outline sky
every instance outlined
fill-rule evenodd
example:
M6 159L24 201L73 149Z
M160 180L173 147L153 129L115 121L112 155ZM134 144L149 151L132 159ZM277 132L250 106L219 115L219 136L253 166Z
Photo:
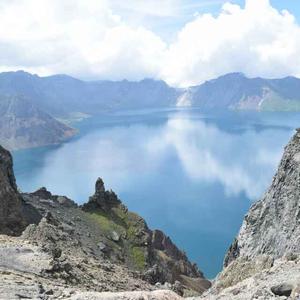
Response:
M0 0L0 71L23 70L43 76L62 73L86 80L98 80L102 79L117 80L140 80L144 78L162 79L172 86L183 87L196 85L230 72L241 72L250 77L262 77L275 78L287 76L300 76L300 0L241 0L235 1L213 0L43 0Z

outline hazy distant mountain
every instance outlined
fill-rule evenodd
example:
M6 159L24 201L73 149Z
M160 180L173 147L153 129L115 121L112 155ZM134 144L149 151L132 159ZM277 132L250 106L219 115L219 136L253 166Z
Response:
M94 115L110 110L157 108L164 108L180 106L187 106L200 107L203 111L232 110L281 111L300 111L300 79L292 77L278 79L248 78L242 74L238 73L227 74L216 79L208 81L203 84L185 89L178 89L168 86L165 82L149 79L145 79L139 82L121 81L97 81L87 82L65 75L57 75L46 77L40 77L21 71L0 73L0 95L11 95L0 98L0 142L9 149L28 147L57 143L74 134L74 130L58 121L52 117L72 118L83 113ZM13 95L23 95L23 97Z
M222 110L226 109L235 110L281 111L300 111L300 79L293 77L278 79L248 78L240 73L231 73L206 82L200 85L184 89L176 89L169 86L163 81L148 79L136 82L126 81L95 81L87 82L65 75L57 75L46 77L40 77L22 71L0 73L0 94L22 94L27 96L36 106L50 114L57 116L64 116L74 112L79 112L91 114L96 114L107 110L120 109L135 109L183 106L196 106L206 110Z
M157 107L166 107L175 106L178 95L177 90L170 87L164 82L150 79L146 79L138 82L130 82L126 80L120 81L102 81L86 82L64 75L57 75L46 77L41 77L21 71L13 72L0 73L0 94L21 94L25 95L35 104L40 108L49 113L55 115L65 115L72 112L97 113L110 109L125 109Z
M300 111L300 79L293 77L278 79L248 78L239 72L225 75L213 80L205 82L204 84L187 89L181 98L186 98L186 102L192 106L197 106L206 110L221 110L225 109L238 110L276 111Z
M0 144L9 149L16 149L40 146L59 143L75 134L75 130L58 121L32 104L28 99L22 96L2 96L0 98Z

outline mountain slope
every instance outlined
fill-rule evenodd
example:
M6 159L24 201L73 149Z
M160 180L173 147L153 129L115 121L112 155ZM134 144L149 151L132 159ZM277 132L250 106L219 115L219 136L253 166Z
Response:
M300 79L293 77L289 77L281 79L248 78L240 73L231 73L206 82L201 85L190 88L185 92L189 94L189 105L199 107L205 110L224 110L228 109L233 110L277 111L300 111Z
M98 178L95 188L95 193L84 206L79 207L71 200L66 197L53 195L44 188L32 193L26 193L20 194L16 189L13 174L11 157L7 151L0 147L0 158L4 157L0 162L0 209L2 229L1 233L12 235L20 235L24 228L22 235L18 237L0 235L0 298L11 299L19 298L46 299L68 298L75 293L81 293L111 291L156 290L158 287L172 289L181 295L186 292L200 294L210 286L210 282L206 280L196 266L190 262L184 252L180 251L168 236L158 230L150 230L144 220L136 214L129 211L112 191L106 191L102 180ZM18 228L16 232L4 228ZM7 191L12 192L13 198L8 196ZM32 216L44 216L37 219Z
M227 74L206 82L198 86L194 86L186 89L177 89L169 86L163 81L148 79L136 82L126 81L82 81L66 75L56 75L45 77L30 74L22 71L10 72L0 73L0 94L22 94L29 98L36 106L50 114L61 117L76 112L91 114L97 114L109 110L155 108L182 106L196 106L208 111L225 110L287 111L300 111L300 79L293 77L288 77L280 79L248 78L240 73Z
M57 75L46 77L41 77L21 71L17 72L12 72L0 73L0 94L21 94L27 96L36 106L52 115L59 116L65 116L73 112L79 112L91 114L96 114L107 110L116 109L123 109L163 107L169 107L176 105L177 91L162 81L147 79L137 82L131 82L126 80L120 81L95 81L87 82L76 79L66 75Z
M237 257L242 256L251 258L263 254L271 255L275 258L278 258L289 252L293 252L300 253L300 184L300 131L297 132L285 149L283 157L281 161L277 172L273 179L272 184L262 199L253 205L245 218L239 234L234 244L231 248L225 259L225 266Z
M40 110L25 97L18 95L13 96L2 95L0 98L0 143L9 149L16 149L40 146L59 143L75 134L75 130L56 120L46 113Z

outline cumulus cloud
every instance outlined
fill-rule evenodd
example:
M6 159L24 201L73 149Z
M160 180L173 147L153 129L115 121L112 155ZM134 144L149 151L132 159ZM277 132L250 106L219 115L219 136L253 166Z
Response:
M300 75L299 67L300 59L298 54L300 50L300 28L295 19L289 12L285 11L280 12L272 8L268 0L246 0L245 8L229 3L224 4L221 13L215 17L210 14L200 15L193 21L187 24L178 34L177 40L169 46L167 58L167 62L162 70L163 77L167 79L169 83L177 85L192 85L225 73L239 71L251 76L278 77L288 75Z
M93 0L68 0L64 1L54 0L21 0L19 1L6 1L1 3L0 10L1 25L0 30L0 65L2 70L22 68L44 74L59 73L67 73L81 77L105 78L110 79L138 79L146 76L153 77L158 74L160 57L164 54L166 45L157 35L143 27L131 27L121 20L120 16L113 13L108 2L104 0L97 1Z
M145 20L145 15L160 19L161 24L168 18L180 18L180 8L184 8L183 1L177 0L169 0L160 4L155 0L142 2L133 0L125 1L89 0L25 0L12 1L1 0L0 5L0 70L23 69L45 75L55 73L66 73L83 78L112 79L128 79L137 80L146 77L160 78L175 86L185 86L197 84L228 72L239 71L251 76L279 77L289 75L300 76L300 28L292 14L286 11L278 11L272 7L268 0L246 0L245 7L229 3L225 3L217 15L198 13L176 33L171 41L162 38L158 29L149 28ZM195 12L201 6L195 5ZM212 1L218 3L224 1ZM204 0L203 5L208 3Z

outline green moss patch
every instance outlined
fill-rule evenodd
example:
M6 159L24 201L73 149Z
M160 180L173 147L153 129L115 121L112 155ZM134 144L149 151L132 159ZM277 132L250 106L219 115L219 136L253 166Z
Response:
M144 253L142 249L143 248L137 247L132 247L131 250L131 258L133 263L138 270L144 270L144 269L146 265L146 261Z

